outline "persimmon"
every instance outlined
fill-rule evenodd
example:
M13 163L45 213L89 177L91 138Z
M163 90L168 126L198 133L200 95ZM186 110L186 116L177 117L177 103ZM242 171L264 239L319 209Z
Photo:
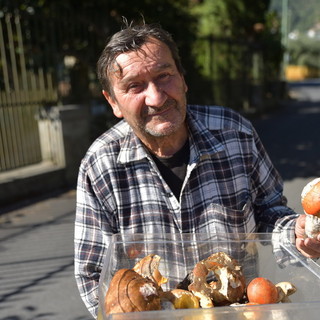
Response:
M258 278L255 278L248 284L247 289L247 295L249 302L249 303L268 304L277 303L278 301L279 296L277 287L269 280L265 278L261 277L256 277Z
M319 216L320 218L320 178L316 178L307 184L304 188L301 195L301 200L302 206L306 214L315 215Z

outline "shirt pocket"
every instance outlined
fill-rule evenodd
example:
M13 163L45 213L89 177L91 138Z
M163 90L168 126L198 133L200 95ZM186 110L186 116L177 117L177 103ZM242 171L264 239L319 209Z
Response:
M217 234L234 233L250 233L255 232L256 226L252 204L249 198L243 206L241 210L237 210L226 207L219 204L213 203L208 206L207 210L203 213L204 215L200 220L204 221L198 225L199 229L196 232L205 232Z

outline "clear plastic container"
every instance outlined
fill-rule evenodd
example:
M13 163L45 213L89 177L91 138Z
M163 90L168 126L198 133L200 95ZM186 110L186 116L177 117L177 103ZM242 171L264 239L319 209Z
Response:
M99 319L105 320L148 319L157 320L180 319L186 320L255 319L264 320L271 319L319 319L320 311L320 266L311 259L304 258L290 242L279 242L280 236L269 234L222 234L218 235L196 234L137 234L133 235L115 235L108 249L100 279L99 290ZM291 303L284 303L239 307L216 307L209 309L191 309L148 311L106 315L104 301L108 286L115 272L123 268L131 268L144 257L150 254L158 254L161 258L159 269L160 273L169 280L166 284L162 285L164 291L174 289L193 269L196 263L212 254L220 251L224 252L237 259L243 269L247 285L251 279L259 276L267 278L274 283L289 281L297 287L297 292L290 296Z

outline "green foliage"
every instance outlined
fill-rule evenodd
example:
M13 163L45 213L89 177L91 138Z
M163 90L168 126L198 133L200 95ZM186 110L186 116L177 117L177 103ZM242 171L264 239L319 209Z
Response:
M30 56L28 64L32 66L44 62L46 68L57 71L57 78L65 80L67 74L71 79L71 74L65 71L64 56L74 56L80 64L72 77L78 84L82 78L83 85L78 91L83 92L82 87L92 86L95 79L95 67L97 59L109 37L123 26L123 17L133 22L159 23L172 34L178 45L183 63L187 71L186 80L190 88L189 97L190 102L204 103L212 101L212 83L220 79L241 82L263 80L265 73L271 79L277 78L282 52L280 42L278 16L268 14L269 0L137 0L133 1L123 0L20 0L0 0L0 7L3 11L19 7L25 25L24 32L29 35L25 44L25 53ZM89 79L84 79L86 72Z
M284 48L282 46L281 41L280 22L279 17L277 13L272 11L268 11L265 16L265 29L261 34L258 40L262 45L262 52L264 63L264 78L268 80L273 79L277 79L282 71L280 70L284 52Z
M9 11L13 12L18 8L24 17L34 17L34 23L30 25L32 34L36 34L36 28L46 27L50 24L55 26L57 35L64 44L56 48L61 55L72 53L84 59L88 58L87 50L92 50L91 46L93 42L97 45L95 56L97 57L102 50L108 38L114 33L123 27L123 16L130 22L133 21L138 23L144 21L147 23L159 23L172 34L181 47L189 46L195 37L194 33L196 20L188 13L188 6L189 0L137 0L132 2L123 0L94 0L90 1L80 0L57 0L53 1L49 0L0 0L0 10ZM46 26L36 25L43 19L48 22ZM63 32L60 32L59 26L63 28Z
M202 36L213 35L227 37L250 37L254 36L254 25L258 23L264 23L265 19L265 14L269 5L269 0L256 1L254 0L203 0L200 4L194 5L191 11L194 15L198 17L199 23L198 34Z
M296 40L291 40L288 42L288 46L287 50L289 54L289 64L297 65L302 66L306 66L312 68L319 69L320 63L320 42L310 38L306 37L302 37Z
M88 69L90 81L94 81L96 62L109 37L123 27L123 19L126 18L130 22L139 23L144 21L148 23L159 23L172 34L179 47L183 64L188 67L187 78L190 84L194 81L201 83L198 71L195 67L194 58L192 54L192 49L196 36L196 19L189 14L189 0L138 0L134 1L120 0L94 0L90 1L80 0L16 0L0 0L0 11L13 12L18 8L24 22L24 31L29 34L29 39L25 43L25 52L29 57L29 66L33 67L45 61L46 67L57 71L57 79L65 78L66 71L62 69L64 56L74 56L81 64L83 70ZM86 75L81 74L75 77L80 78Z
M320 4L319 0L289 0L288 3L289 25L289 32L295 30L302 32L306 31L316 25L315 24L320 22ZM281 15L282 11L282 7L283 1L279 0L272 0L271 2L270 9L277 11Z
M195 48L195 56L198 57L197 61L204 75L208 77L215 78L228 77L232 79L242 77L246 75L254 78L253 74L247 75L257 70L251 70L250 56L254 50L260 54L265 67L272 68L273 71L267 75L274 78L278 76L280 64L282 57L280 26L278 16L274 13L268 11L270 0L259 1L253 0L204 0L199 4L195 4L191 9L192 14L196 16L199 22L198 27L198 44ZM210 39L213 43L213 48L202 40L205 38Z
M319 0L308 0L307 2L303 0L296 0L294 1L288 1L288 12L289 20L288 33L293 32L294 31L298 36L295 40L288 39L286 48L289 58L289 64L313 68L319 70L320 66L320 49L319 38L307 38L307 31L319 25L320 21L320 4ZM272 9L277 10L281 15L282 11L282 1L277 0L273 0L271 6Z

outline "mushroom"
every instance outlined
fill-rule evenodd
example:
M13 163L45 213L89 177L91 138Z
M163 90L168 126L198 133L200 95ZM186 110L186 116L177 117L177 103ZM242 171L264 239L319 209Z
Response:
M160 286L165 283L167 282L167 278L163 277L159 271L160 258L161 257L155 254L150 254L139 261L133 268L134 272L135 271L142 276L151 280L158 284Z
M158 285L151 280L142 276L133 270L131 269L120 269L115 274L111 281L105 297L105 306L106 314L129 312L139 311L160 310L161 308L161 303L159 289Z
M253 279L252 279L248 285L247 288L247 297L250 303L267 304L277 303L279 298L279 293L277 288L273 282L266 278L262 277L257 277Z
M301 203L305 213L306 214L305 231L307 237L314 238L320 233L320 178L316 178L307 184L303 189L301 196Z
M163 299L169 300L173 305L175 310L176 309L189 309L198 308L200 307L199 303L199 299L191 292L186 290L180 289L172 289L174 290L164 292L161 296L162 300Z
M291 301L288 297L296 292L297 291L296 287L290 282L284 281L276 284L276 286L278 290L279 295L278 302L282 302L283 303L287 302L291 302Z
M241 267L236 260L232 258L224 252L219 252L208 257L208 258L197 263L193 270L192 283L187 287L194 295L200 299L200 304L202 308L207 308L212 307L215 305L225 305L237 302L243 298L245 291L245 279ZM208 283L207 278L212 271L216 279Z

